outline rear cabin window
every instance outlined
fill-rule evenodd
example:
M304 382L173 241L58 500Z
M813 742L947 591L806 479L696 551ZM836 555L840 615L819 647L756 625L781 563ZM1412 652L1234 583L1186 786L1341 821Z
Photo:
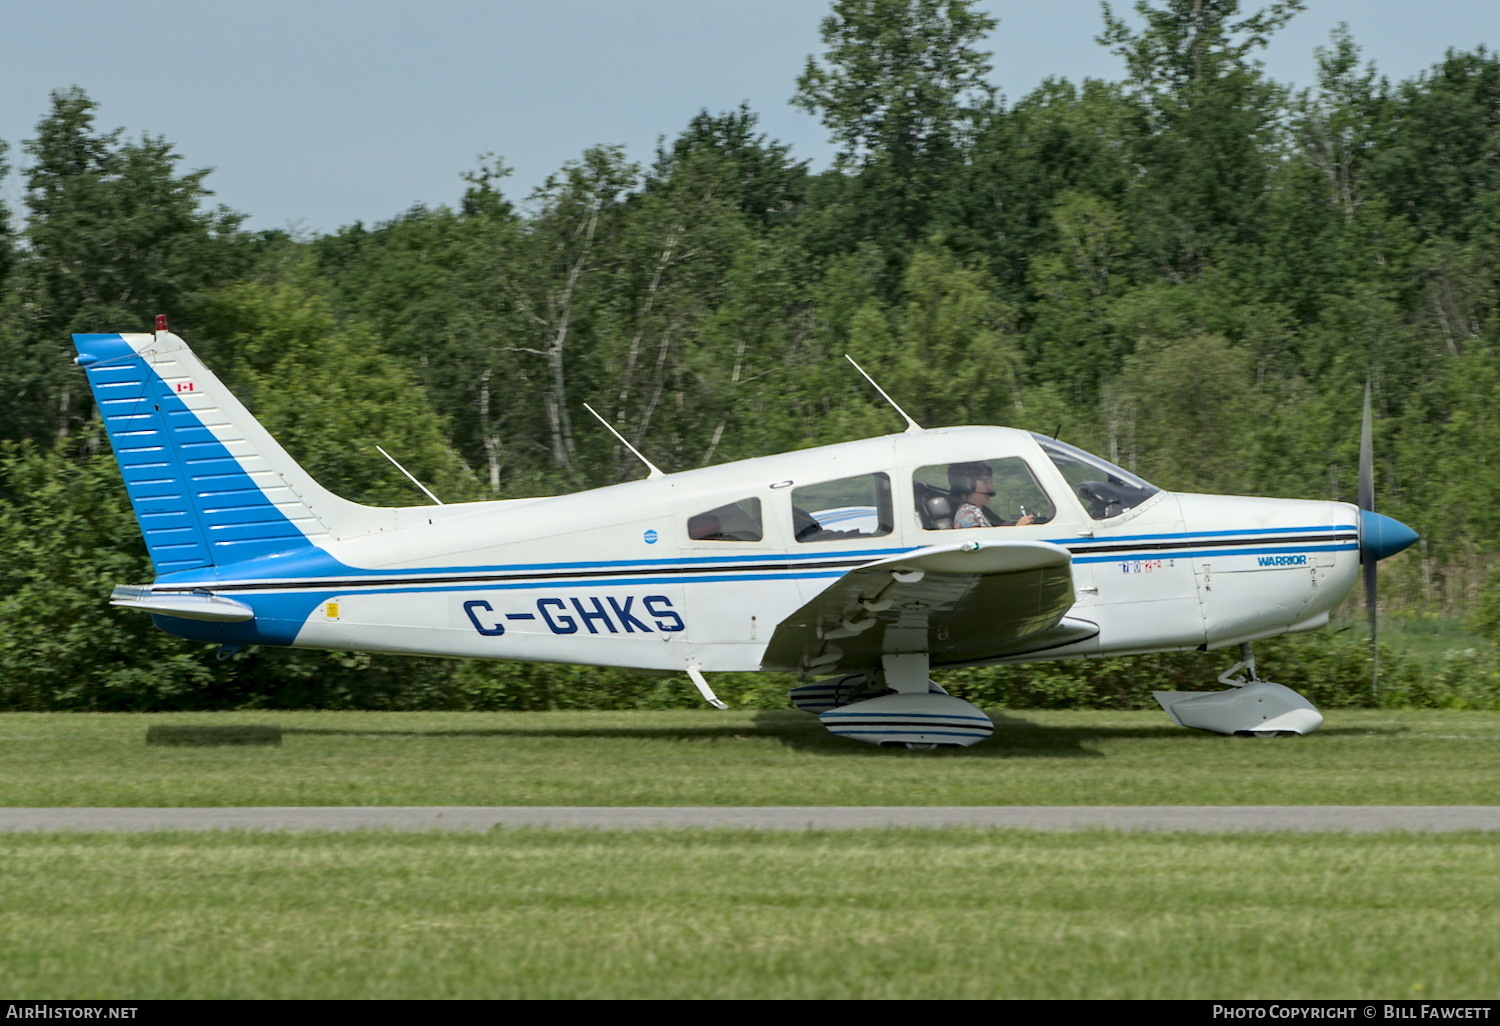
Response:
M752 497L716 507L689 517L686 524L688 539L698 542L760 542L763 537L763 526L760 499Z
M793 488L791 496L795 538L799 542L826 542L887 535L892 532L894 524L890 479L885 473L875 473Z
M1025 525L1050 521L1056 513L1055 507L1022 458L1005 457L927 466L918 469L912 478L917 518L924 530L934 530Z

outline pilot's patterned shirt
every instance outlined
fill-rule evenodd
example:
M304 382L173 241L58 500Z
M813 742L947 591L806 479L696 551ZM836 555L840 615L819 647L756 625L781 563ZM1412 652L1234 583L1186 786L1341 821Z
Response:
M991 526L982 509L971 503L963 503L955 514L953 520L953 528L975 528Z

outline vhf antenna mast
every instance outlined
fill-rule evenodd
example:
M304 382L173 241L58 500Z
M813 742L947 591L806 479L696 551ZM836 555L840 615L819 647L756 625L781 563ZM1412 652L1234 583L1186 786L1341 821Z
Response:
M377 445L377 450L399 470L429 498L437 505L445 505L436 496L381 446Z
M907 432L922 431L922 427L915 422L875 381L869 374L864 371L854 359L846 354L846 358L889 404L904 418L908 425Z
M610 433L649 469L648 480L665 476L663 472L648 460L599 414L588 403L584 403L584 408L594 416Z

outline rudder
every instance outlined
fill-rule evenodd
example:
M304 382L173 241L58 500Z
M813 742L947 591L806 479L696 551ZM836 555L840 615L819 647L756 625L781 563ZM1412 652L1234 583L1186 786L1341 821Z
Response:
M316 484L178 337L165 331L154 334L80 334L72 336L85 371L158 577L314 546L335 537L375 528L383 511L344 500Z

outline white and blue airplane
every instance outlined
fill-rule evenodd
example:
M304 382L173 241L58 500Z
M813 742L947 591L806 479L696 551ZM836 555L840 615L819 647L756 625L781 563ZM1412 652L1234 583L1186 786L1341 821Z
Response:
M317 484L159 317L156 332L73 336L156 571L154 583L116 587L112 604L148 613L163 631L232 651L251 644L609 666L689 675L707 700L721 707L704 673L782 670L806 680L790 697L838 735L877 744L918 748L974 744L993 732L988 716L930 681L932 668L1241 646L1241 658L1212 693L1155 693L1175 723L1223 733L1307 733L1323 719L1295 690L1257 678L1250 641L1322 627L1365 567L1410 545L1418 535L1397 521L1349 503L1173 493L1056 439L1004 427L909 428L899 433L664 475L653 466L645 479L563 496L388 508L351 503Z

